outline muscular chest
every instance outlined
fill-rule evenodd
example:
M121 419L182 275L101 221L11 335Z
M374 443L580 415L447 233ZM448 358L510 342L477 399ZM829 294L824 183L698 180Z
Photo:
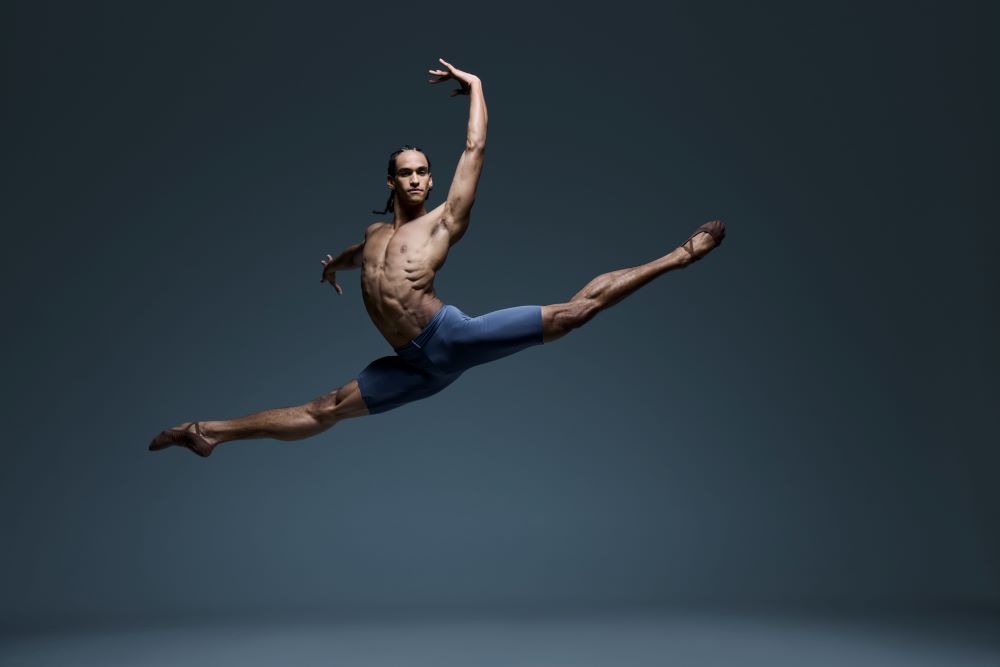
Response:
M442 266L447 254L448 246L444 229L438 230L434 226L426 225L416 226L411 223L396 231L388 225L371 232L366 240L364 253L363 272L369 278L385 277L390 279L399 278L418 273L434 272Z

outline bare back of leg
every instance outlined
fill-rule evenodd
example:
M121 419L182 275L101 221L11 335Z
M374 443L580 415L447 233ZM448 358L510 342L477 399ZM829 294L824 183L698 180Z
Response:
M270 438L286 441L305 439L329 429L340 420L370 414L361 395L356 378L337 389L322 395L303 405L283 408L269 409L231 420L187 422L163 431L154 438L149 447L153 452L171 446L183 446L203 457L209 456L216 446L224 442L258 438Z

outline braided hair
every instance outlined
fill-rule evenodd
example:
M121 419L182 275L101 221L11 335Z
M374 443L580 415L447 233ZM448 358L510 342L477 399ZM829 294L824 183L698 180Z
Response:
M404 146L390 154L388 161L387 174L390 178L394 178L396 173L396 157L404 151L413 150L423 153L427 160L429 173L431 169L431 164L430 159L423 150L416 146L404 145ZM372 210L373 214L383 215L387 213L394 213L394 191L390 191L384 210L382 211ZM430 192L428 189L428 197Z

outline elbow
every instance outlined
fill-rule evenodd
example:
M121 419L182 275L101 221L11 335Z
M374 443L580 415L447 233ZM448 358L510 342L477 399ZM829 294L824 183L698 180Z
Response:
M470 138L466 144L465 151L469 153L474 153L483 154L485 150L485 138Z

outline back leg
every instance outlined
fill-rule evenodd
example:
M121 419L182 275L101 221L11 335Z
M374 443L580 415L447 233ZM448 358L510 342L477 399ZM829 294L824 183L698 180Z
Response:
M150 449L160 449L172 445L185 446L202 456L207 456L221 443L230 441L259 438L269 438L286 441L305 439L328 429L340 420L369 414L355 378L337 389L322 395L303 405L290 407L269 409L231 420L187 422L177 427L163 431L151 444ZM197 439L187 434L192 433L199 435Z
M336 390L318 397L306 405L313 418L320 422L329 424L323 430L341 420L368 415L369 411L362 397L357 379L356 377Z
M359 388L356 377L340 387L315 398L304 405L266 410L233 420L200 422L206 434L214 436L221 442L254 438L270 438L287 441L307 438L327 430L343 419L362 416L369 414Z

